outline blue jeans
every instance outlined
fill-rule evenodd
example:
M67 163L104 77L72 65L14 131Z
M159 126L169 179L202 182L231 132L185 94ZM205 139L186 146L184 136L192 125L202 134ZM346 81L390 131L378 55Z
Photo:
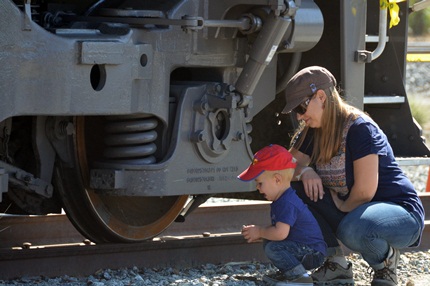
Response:
M265 240L263 244L264 250L266 255L277 268L285 275L287 279L293 279L306 273L306 270L310 270L318 267L323 263L325 258L323 254L302 243L287 240L277 241L271 241Z
M424 226L422 225L421 220L401 206L390 202L374 202L366 203L347 213L342 212L337 209L328 190L321 201L311 202L304 192L302 182L293 184L293 188L296 188L297 193L308 206L316 218L322 230L324 238L329 248L339 246L338 239L346 246L350 249L361 254L363 258L371 266L378 266L384 261L387 256L390 246L398 249L407 247L416 242Z
M387 256L390 246L397 249L408 247L417 241L423 227L420 220L411 213L401 206L390 202L369 202L358 207L346 215L342 220L337 230L336 235L340 241L351 250L359 252L370 266L376 266L382 263Z

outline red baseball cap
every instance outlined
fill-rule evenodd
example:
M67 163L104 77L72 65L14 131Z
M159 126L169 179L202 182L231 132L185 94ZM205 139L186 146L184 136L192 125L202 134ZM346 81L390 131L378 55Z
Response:
M254 154L253 160L249 167L240 174L238 178L243 181L250 181L254 179L258 176L265 171L275 171L287 169L296 167L296 160L289 151L285 148L279 145L272 144L263 148Z

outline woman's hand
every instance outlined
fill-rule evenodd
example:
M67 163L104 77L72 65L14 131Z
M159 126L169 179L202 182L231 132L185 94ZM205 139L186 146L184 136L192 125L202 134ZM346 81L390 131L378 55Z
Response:
M324 194L322 181L318 174L312 169L310 169L303 173L301 177L301 181L303 182L304 188L306 194L312 201L317 202L318 199L322 199Z
M317 202L318 199L322 199L324 194L322 181L318 174L312 169L306 170L302 173L303 170L309 165L310 161L310 157L307 155L292 147L290 150L291 153L297 161L296 173L295 174L296 176L300 174L300 180L303 182L305 193L312 201Z

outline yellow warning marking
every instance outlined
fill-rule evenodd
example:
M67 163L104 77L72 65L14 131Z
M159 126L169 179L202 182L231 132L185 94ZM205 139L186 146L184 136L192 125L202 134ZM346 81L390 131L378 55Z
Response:
M418 54L407 54L406 59L409 62L430 62L430 54L423 54L425 53L420 54L416 53Z

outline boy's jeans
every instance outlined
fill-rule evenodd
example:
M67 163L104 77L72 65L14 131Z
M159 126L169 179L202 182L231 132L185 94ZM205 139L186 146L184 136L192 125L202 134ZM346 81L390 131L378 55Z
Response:
M306 270L310 270L319 267L323 263L325 258L323 254L318 251L313 250L312 248L304 244L288 240L276 241L271 241L265 240L263 245L265 253L275 266L288 278L294 278L302 275L306 273Z

